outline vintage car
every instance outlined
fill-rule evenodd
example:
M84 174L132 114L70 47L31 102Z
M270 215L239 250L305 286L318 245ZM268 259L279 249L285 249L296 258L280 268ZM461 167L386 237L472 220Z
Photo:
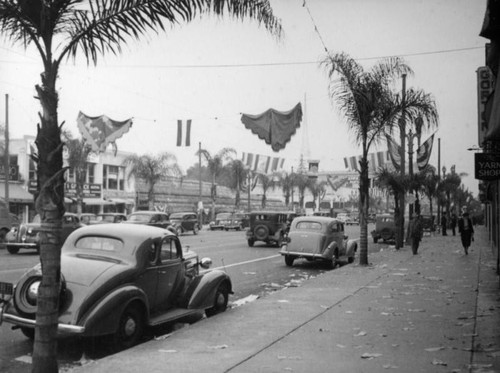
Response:
M224 230L226 225L231 223L231 217L232 213L228 212L222 212L224 213L219 213L215 215L215 220L210 222L209 225L210 230Z
M123 213L119 213L109 212L107 213L100 213L96 215L96 219L95 220L90 222L90 224L96 224L115 223L120 223L127 220L127 215Z
M246 233L246 235L248 246L252 247L256 241L262 241L269 245L270 243L280 247L288 231L290 223L296 215L292 212L280 211L282 212L270 211L256 211L249 214L249 228Z
M199 272L199 266L207 270L212 261L208 258L200 259L193 251L184 251L177 235L165 229L143 225L113 224L98 224L81 228L69 236L62 247L61 262L61 276L62 280L59 303L58 332L60 336L101 337L111 341L116 350L126 349L136 344L147 327L153 327L191 315L205 312L208 317L226 310L229 296L232 292L232 282L225 272L217 270ZM12 324L29 337L33 337L37 307L37 293L42 274L40 264L26 272L16 284L0 283L0 299L4 299L0 306L0 321Z
M9 253L14 254L18 253L20 249L30 249L38 251L40 247L39 245L40 239L39 235L41 228L41 223L40 216L36 215L31 223L22 224L13 227L6 236L6 240L5 244ZM64 242L67 236L75 230L84 226L80 221L77 215L72 213L65 213L62 220L62 241Z
M81 213L79 216L81 224L89 225L94 223L97 221L97 217L96 214L90 213Z
M163 212L155 211L136 211L127 216L127 220L123 223L132 224L137 224L153 226L162 228L166 229L171 225L168 214Z
M249 225L249 214L243 213L239 213L235 212L231 214L230 219L225 222L224 227L225 230L236 230L238 231L248 227Z
M373 238L373 242L376 243L381 239L384 241L388 241L393 240L396 238L397 229L396 224L394 219L394 215L390 214L380 214L376 216L375 223L375 229L371 233Z
M192 231L194 235L198 234L200 227L197 214L194 212L180 212L176 213L172 213L169 218L170 222L172 226L175 230L178 235L190 231Z
M342 259L346 258L348 263L353 263L357 249L357 241L348 239L344 234L344 224L340 221L334 218L324 217L306 216L304 217L298 217L293 220L288 236L279 253L284 257L287 266L292 266L295 260L303 257L309 261L321 261L329 263L333 269Z

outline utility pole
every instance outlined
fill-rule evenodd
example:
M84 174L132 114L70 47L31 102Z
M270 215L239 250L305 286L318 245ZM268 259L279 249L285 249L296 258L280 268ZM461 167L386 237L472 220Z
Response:
M442 182L441 181L441 157L440 153L441 143L440 138L438 138L438 183ZM437 217L437 225L440 226L441 222L441 207L439 199L439 197L438 195L437 202L437 206L438 210Z
M5 149L4 162L5 192L5 201L7 206L7 210L10 211L9 206L9 178L10 174L9 155L9 96L7 93L5 96L5 136Z
M203 212L202 191L202 179L201 158L201 142L199 142L198 158L199 164L199 193L198 214L198 218L199 226L201 229L203 222Z
M405 174L405 155L406 151L405 146L406 140L405 115L404 111L406 96L406 74L402 74L402 105L403 111L401 116L399 120L400 138L400 153L401 169L400 171L403 178ZM405 196L402 192L399 201L399 210L400 208L398 219L398 233L396 243L396 248L397 250L404 246L404 226L405 204Z

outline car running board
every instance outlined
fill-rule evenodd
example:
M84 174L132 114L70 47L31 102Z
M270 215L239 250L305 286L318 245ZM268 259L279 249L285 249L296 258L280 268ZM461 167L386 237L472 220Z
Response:
M156 315L150 318L148 325L151 326L155 326L180 319L180 318L184 317L198 313L204 312L204 310L200 309L173 308L173 309L167 311L167 312Z

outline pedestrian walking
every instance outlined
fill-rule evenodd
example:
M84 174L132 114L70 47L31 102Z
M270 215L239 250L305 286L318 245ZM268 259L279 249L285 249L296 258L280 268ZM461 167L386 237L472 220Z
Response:
M453 236L456 236L456 229L458 221L457 216L455 213L453 214L452 215L450 224Z
M474 238L474 230L473 226L472 221L469 217L469 212L464 212L458 222L458 227L461 238L462 245L464 249L466 255L468 255L468 250Z
M442 234L443 236L447 236L447 221L446 216L443 212L443 214L441 218L441 226Z
M421 216L422 215L418 214L412 220L410 226L410 236L412 241L411 243L413 255L417 255L418 253L419 244L422 239L423 235L423 226Z

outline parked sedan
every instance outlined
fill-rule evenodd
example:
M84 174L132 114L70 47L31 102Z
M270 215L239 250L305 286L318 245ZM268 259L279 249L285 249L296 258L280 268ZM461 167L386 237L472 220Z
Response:
M137 211L129 214L125 223L130 224L139 224L153 226L162 228L167 229L170 225L169 215L167 213L156 211Z
M59 304L58 331L60 335L90 337L110 336L116 351L134 346L140 339L146 327L152 327L202 312L209 316L225 311L232 288L231 280L225 272L214 270L199 274L199 267L207 269L212 261L207 258L199 260L197 254L191 251L183 251L179 238L168 230L142 225L116 224L100 224L84 227L72 233L64 243L61 256L61 277L62 281ZM0 323L5 322L20 328L25 335L32 338L34 334L38 290L41 280L41 266L37 265L23 275L15 287L8 283L0 283Z
M175 230L178 235L179 235L185 232L192 231L196 236L200 228L197 214L193 212L180 212L178 213L172 213L169 218L171 224Z
M285 245L282 246L280 253L284 258L287 266L292 266L295 260L300 258L304 258L310 261L315 261L317 260L327 262L333 267L340 263L341 258L346 258L349 263L353 263L357 249L357 241L348 239L344 234L344 224L337 219L326 217L306 216L304 217L298 217L293 220Z
M6 245L7 249L10 254L17 254L20 249L30 249L39 251L40 247L40 242L41 220L39 215L36 215L31 223L24 223L17 226L13 226L6 236ZM84 226L80 221L77 215L72 213L65 213L62 220L62 241L64 241L68 235L75 230Z

